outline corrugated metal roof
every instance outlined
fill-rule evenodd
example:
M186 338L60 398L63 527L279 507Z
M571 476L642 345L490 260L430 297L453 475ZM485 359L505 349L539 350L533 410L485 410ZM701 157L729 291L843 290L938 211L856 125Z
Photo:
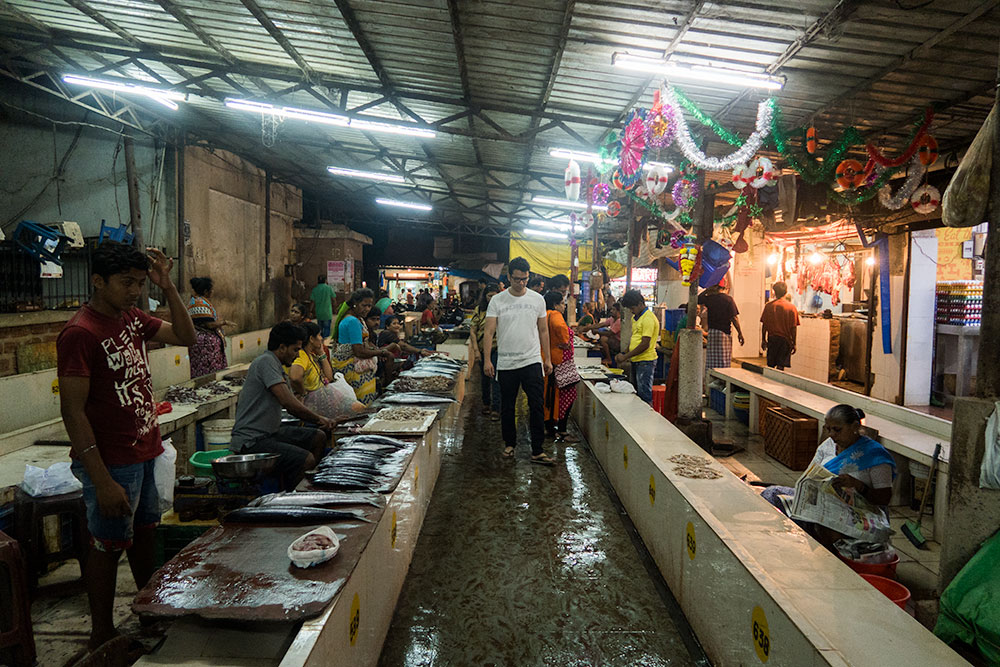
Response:
M187 0L5 0L0 3L0 55L4 74L114 116L128 106L122 119L134 125L173 123L214 144L230 148L345 210L373 216L375 195L432 199L437 210L423 217L472 232L508 227L515 218L556 213L528 205L528 193L560 192L565 161L548 156L550 146L592 150L634 105L649 106L657 79L611 67L613 53L625 52L785 75L788 83L777 96L788 124L815 123L822 140L829 140L851 123L891 148L909 131L909 122L928 103L940 108L932 131L945 150L958 150L970 141L992 105L1000 15L996 0L937 0L910 10L903 0L797 0L710 2L702 0L592 1L562 0ZM288 106L434 127L436 139L372 133L287 119L272 133L263 130L261 116L223 107L224 97L246 98ZM149 81L188 92L188 101L174 114L147 100L83 94L56 83L63 72ZM745 135L751 130L762 93L700 82L680 86L703 110ZM360 184L329 176L326 165L406 172L407 186ZM731 148L711 142L708 150L723 154Z

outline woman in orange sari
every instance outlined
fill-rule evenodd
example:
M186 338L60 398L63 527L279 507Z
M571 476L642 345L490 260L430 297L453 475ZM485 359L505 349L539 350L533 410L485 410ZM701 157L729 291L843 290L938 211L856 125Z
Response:
M576 383L580 379L575 367L572 341L573 335L564 318L566 308L562 292L551 291L545 294L550 349L553 371L545 378L544 409L546 432L555 442L574 443L579 441L568 434L567 428L569 412L577 395Z

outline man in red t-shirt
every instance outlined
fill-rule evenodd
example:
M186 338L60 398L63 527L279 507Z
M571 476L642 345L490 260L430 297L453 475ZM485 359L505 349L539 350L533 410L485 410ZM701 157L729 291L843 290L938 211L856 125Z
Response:
M768 367L783 370L791 365L790 355L796 352L796 334L800 321L797 309L785 297L787 293L787 285L783 282L777 282L772 285L774 299L765 305L760 320L762 324L761 343L762 349L766 350Z
M117 636L112 616L118 560L125 550L138 589L144 588L154 570L155 528L160 519L159 500L153 477L154 459L163 452L146 352L146 341L188 346L196 343L196 331L169 273L173 262L157 249L147 248L148 257L134 247L106 241L93 253L91 282L94 289L92 299L69 320L57 339L61 413L71 443L72 471L81 480L92 546L86 562L85 576L92 618L91 650ZM135 306L147 278L165 294L174 324L152 317Z

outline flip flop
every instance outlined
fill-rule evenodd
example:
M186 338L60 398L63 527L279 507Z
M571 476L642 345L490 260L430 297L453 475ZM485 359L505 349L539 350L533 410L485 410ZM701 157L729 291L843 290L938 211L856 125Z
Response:
M513 458L514 456L514 448L512 447L505 447L501 455L505 458Z
M556 465L556 461L548 456L547 454L543 453L536 456L532 456L530 459L532 463L534 463L551 467Z

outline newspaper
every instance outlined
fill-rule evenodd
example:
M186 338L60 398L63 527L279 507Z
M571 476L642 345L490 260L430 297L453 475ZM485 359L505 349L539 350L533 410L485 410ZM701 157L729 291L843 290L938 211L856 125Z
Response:
M884 510L871 504L862 495L848 491L837 492L831 481L837 476L814 461L796 483L794 497L791 502L789 516L794 519L815 523L836 531L850 538L872 542L887 543L893 532Z

